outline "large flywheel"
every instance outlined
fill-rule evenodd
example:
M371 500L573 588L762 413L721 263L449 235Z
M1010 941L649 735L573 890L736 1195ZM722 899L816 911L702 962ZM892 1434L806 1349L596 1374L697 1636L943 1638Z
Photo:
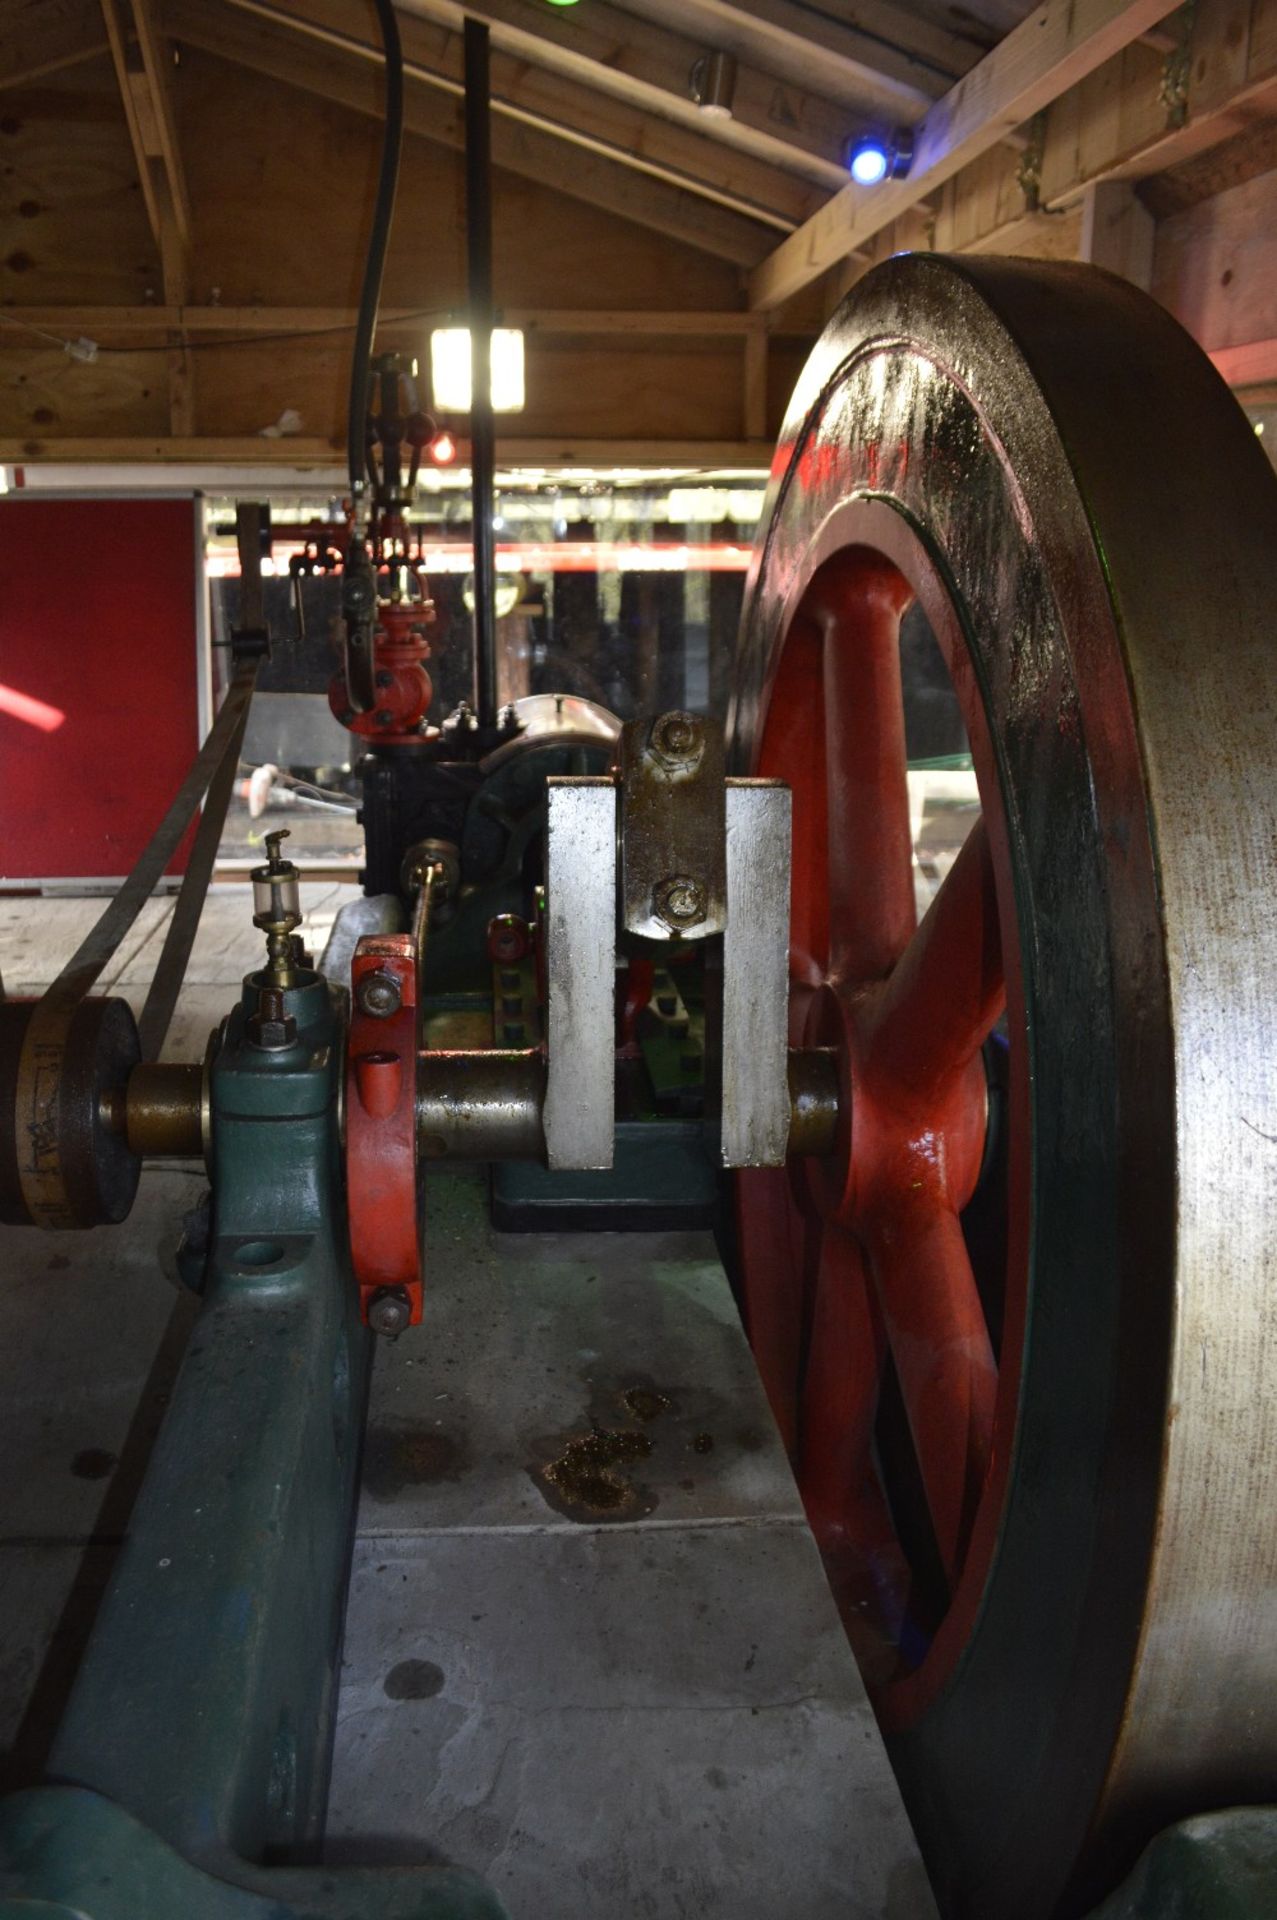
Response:
M735 771L784 779L794 794L790 1043L833 1048L840 1078L840 1144L826 1159L739 1177L741 1289L749 1333L946 1911L970 1920L1029 1920L1084 1911L1151 1834L1180 1815L1277 1795L1277 669L1273 639L1277 482L1243 415L1196 346L1148 298L1085 267L895 258L863 281L828 328L801 378L781 440L746 604L733 724ZM901 672L901 620L928 628L950 679L979 813L918 918L917 793Z

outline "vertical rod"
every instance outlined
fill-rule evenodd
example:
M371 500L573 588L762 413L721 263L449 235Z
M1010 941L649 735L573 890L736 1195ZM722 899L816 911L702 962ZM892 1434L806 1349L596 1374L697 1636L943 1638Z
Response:
M474 597L475 709L481 729L495 728L497 707L495 611L494 518L495 444L490 372L493 310L490 144L489 35L487 24L467 17L464 29L467 236L468 240L469 316L472 360L471 428Z

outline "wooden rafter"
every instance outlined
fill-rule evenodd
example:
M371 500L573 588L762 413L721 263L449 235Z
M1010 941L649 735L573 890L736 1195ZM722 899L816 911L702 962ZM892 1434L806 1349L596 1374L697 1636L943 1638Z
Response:
M707 45L599 0L578 8L559 9L522 0L422 0L401 0L401 10L458 29L466 13L488 22L494 47L645 109L649 113L703 129L718 143L752 153L829 189L845 178L845 142L868 126L875 103L840 102L778 81L775 75L744 62L738 63L731 117L706 121L690 97L690 71Z
M855 249L866 244L894 218L1000 142L1062 92L1099 67L1168 13L1166 0L1046 0L927 113L916 130L916 148L909 176L874 189L847 185L756 269L751 280L750 305L765 310L783 303Z
M154 12L154 0L100 0L102 15L139 176L148 219L159 254L165 301L180 306L188 297L191 228L189 204L176 129L170 83L168 48ZM190 432L193 416L190 361L179 332L170 338L168 373L170 421L174 433Z
M181 277L180 265L190 245L190 213L173 112L166 50L153 9L153 0L99 0L149 219L165 273Z
M639 108L616 101L584 85L495 50L491 62L492 101L495 118L517 122L582 148L788 232L819 205L820 189L768 163L711 140L701 131L652 117ZM342 55L381 65L368 8L361 0L231 0L238 10L264 28L282 28ZM463 86L462 36L440 25L403 15L401 31L407 75L457 97ZM233 57L248 58L255 42L241 30L222 44ZM194 45L198 29L189 6L180 13ZM216 5L199 11L224 21L224 11Z
M106 53L108 42L97 0L8 0L0 9L0 91L28 85Z
M643 11L686 34L701 33L709 45L720 45L789 81L841 98L879 101L888 112L901 108L913 119L912 107L922 110L981 58L998 37L995 31L978 40L951 31L888 0L856 0L854 24L837 18L827 8L802 4L802 0L645 0Z
M603 151L586 149L510 115L494 114L492 128L493 164L742 267L752 265L766 252L774 227L659 176L626 166ZM383 79L372 46L338 48L238 8L212 4L210 0L175 0L167 14L178 39L296 88L378 119L383 111ZM460 82L426 74L413 65L405 82L405 126L407 131L458 151L465 142Z

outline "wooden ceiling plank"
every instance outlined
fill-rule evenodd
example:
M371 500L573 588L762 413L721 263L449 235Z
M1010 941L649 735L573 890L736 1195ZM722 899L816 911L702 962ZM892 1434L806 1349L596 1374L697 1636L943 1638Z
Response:
M819 205L820 189L772 164L707 138L703 132L666 120L494 49L490 67L494 115L517 119L622 163L789 232ZM240 10L381 66L381 52L371 35L367 8L357 0L231 0ZM461 37L445 27L406 15L400 20L406 72L455 94L462 92L464 64Z
M742 267L756 263L768 247L768 229L755 220L597 153L580 151L568 141L503 116L493 116L492 155L494 164ZM381 75L370 60L332 58L329 47L283 27L199 0L177 0L169 9L170 28L180 40L292 86L379 119L383 111ZM459 151L465 142L460 98L450 86L441 97L438 84L413 75L405 86L405 127L409 132Z
M466 13L488 22L494 47L699 130L716 142L745 149L829 188L844 179L846 140L868 129L873 103L839 102L787 84L748 63L738 63L731 117L708 119L700 113L690 95L690 69L706 48L702 41L678 34L598 0L583 8L559 9L529 0L468 0L464 8L454 0L400 0L401 10L458 29Z
M1166 0L1046 0L924 116L917 129L914 161L909 177L874 189L848 185L753 272L750 291L750 306L765 310L776 306L876 234L895 217L985 153L1062 92L1099 67L1167 13Z

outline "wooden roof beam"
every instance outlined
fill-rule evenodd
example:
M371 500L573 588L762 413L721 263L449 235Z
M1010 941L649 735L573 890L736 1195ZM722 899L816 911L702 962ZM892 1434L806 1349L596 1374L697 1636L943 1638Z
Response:
M34 341L22 328L35 328L60 340L85 335L99 343L150 340L159 344L167 330L182 328L191 336L311 335L355 332L356 309L324 306L156 306L10 305L0 308L0 348L30 348ZM640 336L646 339L743 339L770 332L767 317L738 310L551 309L503 306L503 322L540 338ZM421 308L382 307L378 316L378 335L420 334Z
M158 249L165 301L179 306L188 298L191 233L189 204L176 129L170 85L170 53L154 10L154 0L99 0L152 234ZM168 362L170 426L175 434L190 432L193 416L190 363L179 334L173 334Z
M495 49L490 63L493 113L557 136L785 231L792 230L818 206L821 190L769 163L710 140L701 128L690 129L662 119ZM365 0L232 0L243 13L381 66L382 54ZM400 27L407 74L456 95L463 87L464 65L461 36L442 26L401 14Z
M993 30L977 41L947 29L888 0L856 0L853 25L836 18L829 11L794 0L655 0L646 10L686 34L703 33L709 43L745 56L782 79L829 94L881 105L884 112L924 105L943 94L955 79L977 62L999 36Z
M190 248L190 211L172 107L168 51L154 11L153 0L99 0L142 187L148 218L166 273ZM166 287L166 299L174 299Z
M766 253L772 228L700 195L509 116L494 114L492 128L493 164L739 266L753 265ZM333 47L292 29L209 0L173 0L168 9L169 28L178 39L291 86L380 120L384 110L382 75L370 49L346 48L346 57L333 58ZM412 71L405 78L405 129L456 151L465 145L460 83Z
M751 279L750 305L763 310L778 306L852 251L864 245L895 217L991 149L1062 93L1123 49L1169 12L1166 0L1046 0L926 114L916 130L915 155L909 177L873 189L847 185L756 269Z
M0 11L0 91L32 84L58 72L100 56L108 50L108 41L97 0L6 0Z
M344 449L315 436L267 439L259 435L246 437L109 435L67 438L0 435L0 464L50 463L83 464L108 462L132 464L247 465L288 470L311 469L344 471ZM591 467L626 466L697 471L719 468L756 469L765 475L773 450L771 440L687 440L518 437L498 428L496 451L500 466L578 466Z
M738 61L731 117L706 120L690 96L690 71L707 48L703 40L673 31L600 0L590 0L588 7L562 9L521 0L399 0L401 13L414 14L458 30L466 13L488 22L495 48L700 131L717 143L748 152L830 189L846 178L845 151L847 140L867 130L881 101L839 101L780 82L774 74ZM923 110L925 94L897 98L896 117L912 121Z

